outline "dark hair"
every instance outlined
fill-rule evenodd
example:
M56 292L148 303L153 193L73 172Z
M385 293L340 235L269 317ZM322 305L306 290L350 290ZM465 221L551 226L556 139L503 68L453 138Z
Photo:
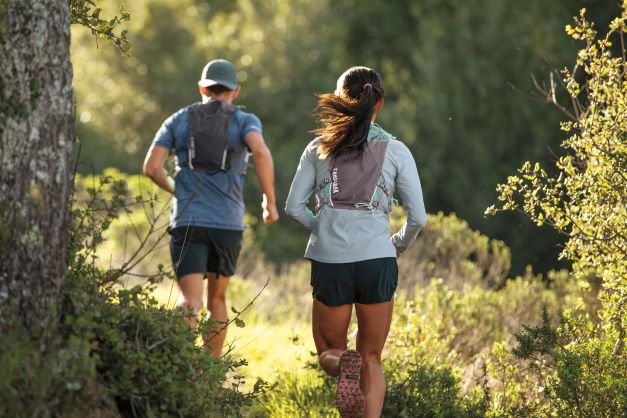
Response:
M208 87L206 87L207 91L211 93L213 95L217 96L223 93L227 92L231 92L232 90L223 85L219 84L215 84Z
M349 68L338 78L336 92L318 95L318 103L314 114L323 126L313 131L320 139L318 146L318 153L322 158L338 155L347 151L362 149L366 141L376 103L386 95L381 78L378 73L370 68L360 66Z

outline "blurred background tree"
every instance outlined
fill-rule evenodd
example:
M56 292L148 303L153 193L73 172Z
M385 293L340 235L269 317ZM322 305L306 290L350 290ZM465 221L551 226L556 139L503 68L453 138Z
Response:
M588 8L591 20L607 25L618 4L614 1L586 0L527 1L479 0L472 2L452 0L397 1L393 2L274 0L264 1L138 0L126 5L133 18L128 26L128 38L133 46L124 58L116 47L102 44L95 51L93 38L86 29L74 28L72 49L77 100L77 130L82 146L80 172L92 174L112 165L128 173L138 173L150 142L163 120L180 108L199 99L196 83L204 63L219 56L235 62L244 89L238 101L262 119L265 136L275 156L279 205L284 201L302 149L312 138L308 131L315 126L311 114L316 102L313 93L333 90L337 76L350 65L367 65L382 72L389 95L379 123L410 146L419 166L428 211L454 212L487 235L505 241L512 250L512 274L519 274L529 262L540 272L555 267L560 242L556 232L537 229L516 214L485 219L482 211L497 197L493 186L527 159L548 163L547 155L558 148L564 134L559 131L560 111L528 96L534 89L531 74L541 78L553 68L563 68L578 49L563 32L563 26L582 6ZM253 226L266 254L277 263L300 258L307 236L286 216L273 228L256 228L260 193L255 178L249 178L247 198Z

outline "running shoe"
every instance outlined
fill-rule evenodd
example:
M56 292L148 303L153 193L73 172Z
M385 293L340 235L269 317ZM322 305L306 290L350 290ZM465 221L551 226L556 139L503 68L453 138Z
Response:
M359 380L361 368L361 357L358 351L352 350L346 350L341 356L339 362L340 374L336 397L336 405L342 418L362 418L365 408L365 399L361 391L359 384Z

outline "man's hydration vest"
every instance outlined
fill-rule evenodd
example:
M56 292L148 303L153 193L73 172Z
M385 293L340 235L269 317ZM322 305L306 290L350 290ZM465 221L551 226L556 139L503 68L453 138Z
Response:
M331 158L329 165L329 173L317 187L316 196L316 213L325 206L342 209L361 210L379 210L386 214L390 213L392 206L392 197L382 173L383 165L389 140L368 140L361 151L350 151Z
M244 165L238 174L246 174L247 149L235 150L229 144L229 130L234 114L240 108L219 100L211 100L205 103L197 103L188 107L190 138L187 146L188 156L187 161L180 161L179 165L193 170L207 173L211 175L220 172L231 171L231 161L234 156L242 160Z

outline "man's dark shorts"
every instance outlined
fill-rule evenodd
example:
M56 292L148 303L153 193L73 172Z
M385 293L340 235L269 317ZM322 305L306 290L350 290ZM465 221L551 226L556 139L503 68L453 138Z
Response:
M176 228L170 231L171 237L170 247L173 266L177 279L192 273L214 273L224 276L231 276L235 273L237 261L241 247L243 233L239 231L190 226Z
M395 257L381 258L349 263L327 263L311 260L311 284L313 288L313 297L327 306L338 306L355 303L364 304L370 304L386 302L391 300L397 287L398 277L398 269Z

